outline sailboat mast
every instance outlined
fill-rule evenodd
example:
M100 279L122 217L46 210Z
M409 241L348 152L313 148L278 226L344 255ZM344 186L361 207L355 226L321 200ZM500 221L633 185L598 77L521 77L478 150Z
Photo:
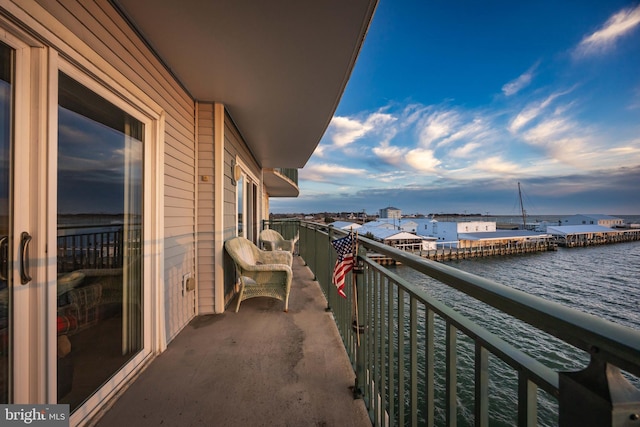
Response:
M524 209L521 190L520 183L519 181L518 184L518 188L519 198L522 216L523 222L523 230L526 230L526 212Z

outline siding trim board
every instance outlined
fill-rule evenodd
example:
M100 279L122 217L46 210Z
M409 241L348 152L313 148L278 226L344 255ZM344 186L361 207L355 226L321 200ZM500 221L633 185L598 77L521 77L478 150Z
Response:
M198 189L197 194L197 264L196 268L197 276L197 305L199 314L211 314L216 312L214 302L215 282L215 255L214 251L215 239L215 201L214 146L214 106L210 103L198 103L196 105L196 133L198 161L197 174Z
M225 108L223 104L217 103L214 106L213 116L214 128L213 132L214 136L213 142L214 146L213 161L214 159L214 216L213 214L214 225L214 305L213 309L215 313L223 313L225 308L224 293L224 270L223 266L224 254L225 227L224 220L224 198L225 176L225 157L224 153L225 149Z

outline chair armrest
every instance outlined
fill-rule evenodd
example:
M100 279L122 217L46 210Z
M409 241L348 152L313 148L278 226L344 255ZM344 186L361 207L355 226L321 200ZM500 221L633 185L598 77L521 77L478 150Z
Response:
M263 264L285 264L288 266L292 265L292 254L288 252L280 251L260 251L258 261Z
M289 274L293 273L292 272L291 267L285 264L258 264L256 265L248 265L242 269L242 274L245 274L245 272L285 272Z
M260 241L264 247L265 250L270 251L276 250L276 242L267 240L260 240Z
M291 252L293 252L294 247L295 243L291 241L285 240L284 240L277 243L277 249L280 250Z

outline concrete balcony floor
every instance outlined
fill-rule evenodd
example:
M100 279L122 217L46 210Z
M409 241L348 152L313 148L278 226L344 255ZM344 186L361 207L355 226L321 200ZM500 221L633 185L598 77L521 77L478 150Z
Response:
M326 300L312 274L299 257L294 257L293 270L294 274L288 313L283 313L283 302L274 299L256 298L242 301L239 312L235 314L235 299L225 314L200 316L191 321L168 346L167 350L154 360L95 424L100 427L155 426L371 426L363 401L353 399L350 388L354 382L354 373L331 314L325 312Z

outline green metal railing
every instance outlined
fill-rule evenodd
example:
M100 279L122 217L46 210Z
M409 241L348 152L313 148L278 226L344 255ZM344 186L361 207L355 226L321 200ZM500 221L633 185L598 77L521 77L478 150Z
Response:
M347 286L347 300L338 296L331 279L336 256L330 241L346 233L324 225L294 221L273 221L267 224L285 235L299 234L299 254L312 271L324 292L355 370L354 397L363 397L375 426L462 425L507 425L530 426L541 425L580 426L640 426L640 392L629 380L637 383L640 376L640 332L563 306L460 270L407 253L359 236L358 266L353 275L353 286ZM371 252L384 255L467 295L484 304L568 344L590 362L584 370L577 372L558 372L432 297L421 287L409 282L368 257ZM493 376L496 365L507 368L515 383L512 399L501 400L493 395L507 396ZM469 379L461 380L463 369L472 372ZM515 414L512 419L497 416L506 412ZM511 328L508 320L501 328Z

